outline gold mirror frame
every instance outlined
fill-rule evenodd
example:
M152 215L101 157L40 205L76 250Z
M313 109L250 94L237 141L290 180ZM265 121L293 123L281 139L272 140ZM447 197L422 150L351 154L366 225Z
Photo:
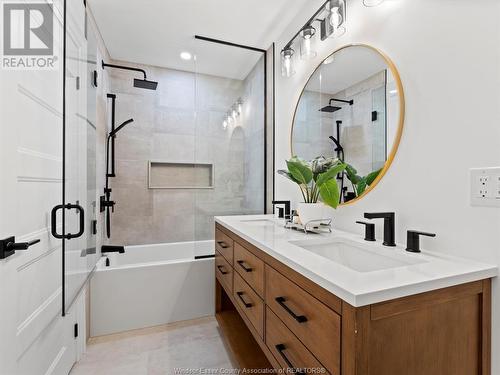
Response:
M291 156L294 157L293 146L293 136L295 121L299 103L308 84L314 75L322 65L324 61L340 51L352 47L365 47L379 54L383 58L390 70L395 80L397 86L400 99L400 110L397 131L391 151L380 173L370 186L359 196L347 202L343 202L338 206L346 206L354 203L358 201L375 188L391 166L397 152L401 139L403 130L405 115L405 99L402 82L398 71L392 60L383 52L377 48L366 44L357 44L355 43L342 46L335 50L323 60L321 62L314 70L308 79L302 90L296 105L292 122L290 137L290 144Z

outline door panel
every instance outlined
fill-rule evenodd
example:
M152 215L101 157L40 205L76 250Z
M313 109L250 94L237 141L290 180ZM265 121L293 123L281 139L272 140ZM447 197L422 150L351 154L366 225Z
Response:
M51 236L50 213L52 208L62 202L62 180L63 150L62 95L63 73L61 64L56 71L29 70L21 71L0 70L0 170L0 240L14 235L17 243L40 239L38 243L5 259L0 260L0 364L0 374L16 375L67 374L75 361L77 348L73 333L74 325L81 317L81 300L62 318L62 242ZM54 37L55 54L62 60L63 0L55 0ZM83 2L69 2L73 12L83 18L84 13ZM57 228L61 233L61 217Z

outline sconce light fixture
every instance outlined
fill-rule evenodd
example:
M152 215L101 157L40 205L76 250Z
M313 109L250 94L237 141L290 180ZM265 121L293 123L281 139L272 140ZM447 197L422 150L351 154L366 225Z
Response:
M225 129L229 126L228 125L232 123L241 115L243 102L241 98L239 98L231 107L229 111L227 112L222 124L224 129Z
M302 29L300 35L301 35L300 46L300 54L302 59L306 60L314 58L317 54L312 48L312 41L316 32L316 30L312 25L308 25Z
M329 37L338 37L342 35L346 32L346 0L326 0L323 4L283 48L281 52L281 69L283 77L290 77L295 73L293 56L295 52L293 46L296 40L300 35L300 57L303 59L313 59L317 54L313 49L313 41L316 33L316 29L313 25L314 22L320 22L320 38L322 41ZM384 0L363 0L370 2L378 1L380 2Z
M295 72L293 64L293 58L295 51L290 47L285 47L281 52L281 58L282 76L287 78L292 76Z

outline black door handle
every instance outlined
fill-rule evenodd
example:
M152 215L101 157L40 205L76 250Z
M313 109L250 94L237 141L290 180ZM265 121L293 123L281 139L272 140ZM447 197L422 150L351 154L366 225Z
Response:
M285 301L286 301L284 297L276 297L275 300L281 307L299 323L302 323L307 322L307 318L303 315L298 315L293 312L285 303Z
M246 263L242 260L238 260L237 262L242 269L246 272L251 272L254 270L251 268L245 267L244 263Z
M224 241L217 241L217 245L218 243L222 248L227 249L225 248L229 248L229 244L228 246Z
M53 208L51 212L51 232L54 237L60 239L72 239L80 237L83 235L85 228L85 213L83 207L77 204L68 204L64 205L58 205ZM79 229L78 233L74 234L69 233L67 234L57 234L57 211L61 209L76 209L79 214Z
M14 254L18 250L27 250L31 246L36 244L40 242L40 239L36 239L28 242L15 243L15 236L13 236L0 240L0 259L4 259Z
M224 266L222 265L218 265L217 267L219 271L222 275L225 275L229 273L226 271L224 271Z
M239 298L246 308L249 308L253 306L253 304L245 301L242 297L244 293L245 292L238 292L236 293Z
M294 366L290 360L289 360L284 351L286 350L286 346L283 344L277 344L275 347L278 352L289 368L291 368L295 370L294 374L305 374L305 372L301 369Z

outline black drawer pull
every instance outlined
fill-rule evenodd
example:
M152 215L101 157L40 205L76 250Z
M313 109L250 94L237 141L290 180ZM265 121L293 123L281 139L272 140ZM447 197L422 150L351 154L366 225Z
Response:
M217 267L219 271L222 275L224 275L228 274L228 272L224 270L224 266L222 265L218 265Z
M246 308L249 308L253 306L253 304L245 301L242 297L244 293L245 292L238 292L236 293L239 298Z
M291 368L295 370L294 373L297 374L305 374L305 373L302 369L298 368L295 367L287 357L285 353L283 352L287 349L286 348L284 344L279 344L275 346L276 349L283 359L289 368Z
M284 297L276 297L275 300L281 307L299 323L302 323L307 322L307 318L303 315L297 315L285 304L285 300L286 301Z
M252 272L253 270L254 269L245 266L244 263L246 263L242 260L238 260L237 262L242 269L246 272Z
M217 241L217 245L218 243L221 247L222 248L224 249L229 248L229 245L223 241Z

